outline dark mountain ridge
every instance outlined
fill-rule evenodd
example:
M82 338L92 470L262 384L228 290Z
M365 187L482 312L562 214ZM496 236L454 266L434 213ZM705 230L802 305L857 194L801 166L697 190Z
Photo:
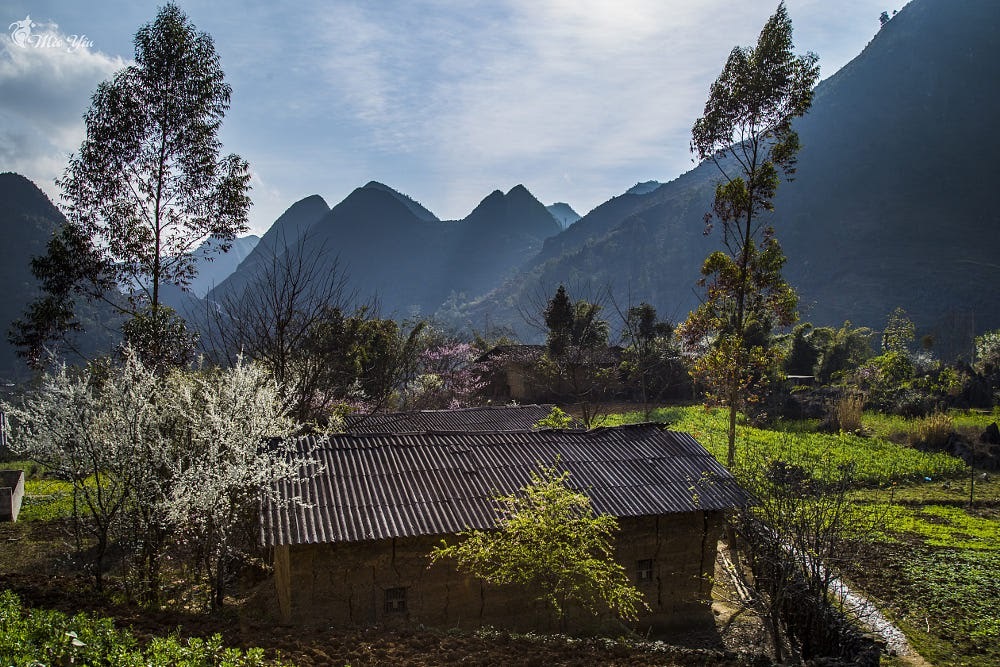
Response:
M336 265L347 277L348 285L361 301L377 297L384 314L404 317L415 314L432 314L447 300L488 291L541 248L543 240L559 232L559 224L539 201L521 184L504 193L498 190L486 196L464 220L442 221L411 198L375 181L359 188L308 226L301 236L309 250L320 252L329 271ZM247 261L212 293L215 297L246 284L263 265ZM270 229L254 252L263 258L285 251L282 245L266 245Z
M331 210L323 198L318 195L312 195L294 203L273 223L248 254L227 277L217 282L207 295L208 300L213 300L218 290L229 291L238 291L246 285L250 277L270 266L275 253L283 252L285 247L295 247L299 241L316 222Z
M913 0L878 33L861 55L818 86L812 110L796 123L802 145L795 180L780 185L773 215L767 216L788 256L785 274L799 291L801 316L817 324L837 325L846 320L879 328L893 308L901 305L925 331L953 311L974 312L978 330L1000 327L1000 258L1000 215L993 203L992 184L999 175L1000 137L993 126L1000 110L1000 96L990 82L1000 80L1000 62L992 56L1000 46L1000 4L990 0ZM682 320L700 298L696 283L706 253L721 246L718 230L705 238L703 217L710 207L719 172L707 162L671 182L643 194L623 194L599 206L567 230L547 240L540 254L522 266L518 276L464 309L466 319L481 322L485 312L496 322L519 325L518 307L525 307L540 287L553 292L558 282L610 285L618 299L649 300L665 315Z

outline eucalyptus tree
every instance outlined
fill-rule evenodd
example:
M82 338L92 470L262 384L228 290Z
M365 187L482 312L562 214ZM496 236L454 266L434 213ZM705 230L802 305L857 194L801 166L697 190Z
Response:
M706 234L717 220L722 229L723 249L711 253L702 266L700 284L706 288L706 297L682 326L682 336L691 347L702 346L704 353L694 365L693 374L704 383L711 397L729 407L728 465L734 464L737 412L756 396L769 368L775 364L778 351L767 343L773 326L787 326L796 320L797 295L780 274L786 258L767 219L780 180L793 174L800 142L791 122L808 111L819 72L815 53L798 56L793 53L792 23L782 2L763 28L755 47L735 47L712 87L702 115L693 125L691 149L701 161L711 160L723 176L716 189L712 211L706 215Z
M161 304L164 285L187 287L197 271L192 251L204 242L218 251L228 250L235 236L247 230L250 173L248 163L236 154L220 156L219 128L230 105L231 87L227 84L211 36L198 31L176 4L169 3L135 34L135 61L98 86L85 119L86 137L59 180L67 226L52 238L46 255L33 262L33 271L42 283L43 294L15 326L12 338L30 360L37 362L45 345L82 326L76 316L77 299L108 300L128 317L146 320L136 328L145 332L176 328L176 318ZM163 338L154 335L144 355L155 360L172 354ZM119 288L128 292L128 299L114 298Z

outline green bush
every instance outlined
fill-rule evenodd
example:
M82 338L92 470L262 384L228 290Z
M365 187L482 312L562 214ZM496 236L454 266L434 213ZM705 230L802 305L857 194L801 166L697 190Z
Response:
M36 667L40 665L112 665L116 667L260 667L280 664L266 660L262 649L241 650L223 647L221 636L215 635L208 639L193 638L185 639L175 635L153 639L146 647L142 647L130 632L116 628L111 619L79 614L72 617L57 611L24 607L18 597L10 591L1 591L0 596L0 665L14 667Z

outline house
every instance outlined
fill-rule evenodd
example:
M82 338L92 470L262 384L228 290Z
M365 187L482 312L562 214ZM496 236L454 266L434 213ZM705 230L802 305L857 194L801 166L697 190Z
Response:
M487 383L487 394L491 400L503 402L512 401L534 402L577 398L580 393L612 396L624 390L617 373L621 363L623 350L618 346L605 346L593 350L571 347L564 357L569 360L565 365L571 376L553 376L544 372L543 363L546 349L544 345L518 345L498 345L475 359L480 375ZM589 371L592 367L607 371L600 382L595 383Z
M677 626L707 612L717 546L726 511L747 504L747 496L728 471L688 434L665 430L658 425L644 424L590 430L562 430L350 434L301 438L297 444L304 462L296 479L276 482L264 495L260 523L262 544L273 549L278 613L288 623L321 623L331 626L365 625L494 626L521 631L554 629L549 611L526 589L490 586L442 561L431 566L428 556L433 546L465 529L488 529L496 526L495 497L520 491L542 464L570 471L569 484L588 495L596 512L615 515L621 525L614 552L651 607L643 613L636 628L642 632ZM580 631L606 629L611 617L595 619L576 609L573 627Z
M9 521L16 522L20 511L24 494L24 473L20 470L0 470L0 521Z
M485 406L446 410L424 410L364 415L351 415L346 418L344 430L350 433L403 433L437 431L507 431L530 430L535 428L535 424L549 416L554 406L550 404L540 404L509 406ZM574 426L579 427L583 425L574 419Z

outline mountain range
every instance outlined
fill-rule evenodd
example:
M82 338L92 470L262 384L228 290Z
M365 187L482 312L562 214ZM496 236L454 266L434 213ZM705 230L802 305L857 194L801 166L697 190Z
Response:
M998 178L1000 96L992 82L1000 80L1000 4L992 0L913 0L881 28L861 54L818 86L811 111L795 123L802 145L794 181L781 184L767 223L773 225L789 259L784 274L799 291L801 317L816 324L836 326L846 321L879 329L895 306L905 308L921 331L945 335L945 329L962 329L962 336L1000 327L1000 218L992 190ZM563 282L574 298L593 298L607 289L619 303L650 301L664 317L681 321L699 301L698 276L703 258L722 245L719 231L705 235L704 216L710 207L719 171L707 162L665 184L654 180L639 183L580 217L566 204L543 205L522 185L492 192L463 220L441 220L413 198L372 180L331 208L318 194L296 201L260 239L239 241L232 254L205 265L196 289L177 298L186 306L247 288L258 274L289 249L315 252L326 271L341 271L360 301L377 296L383 316L435 315L455 326L507 325L529 337L521 316ZM6 323L19 315L34 289L27 258L40 253L62 215L31 182L12 173L0 175L0 226L8 241L0 251L0 318ZM0 346L0 364L13 358L6 346Z
M979 331L1000 327L1000 214L994 204L1000 142L994 121L1000 114L1000 95L992 83L1000 79L1000 62L993 55L1000 46L1000 4L992 0L913 0L883 27L858 57L817 87L812 109L796 123L802 145L794 181L780 185L768 223L773 225L789 259L784 274L799 291L801 318L833 326L848 320L879 328L896 305L903 307L922 330L932 332L971 314ZM467 321L480 321L487 311L494 321L516 323L518 306L524 308L540 285L551 291L559 281L576 288L581 297L609 285L618 299L648 300L666 316L682 320L701 295L696 286L701 262L709 251L722 246L719 232L704 237L703 216L710 208L719 171L707 162L667 184L642 184L598 207L561 234L546 241L541 252L518 270L518 276L465 308Z
M362 300L377 298L384 314L402 318L414 315L431 315L450 299L453 303L489 291L540 250L544 240L561 232L553 215L521 184L504 193L498 189L487 196L462 220L442 221L412 199L383 184L371 182L355 190L341 202L325 212L320 199L311 197L294 204L263 237L259 245L231 276L209 293L208 298L218 300L250 283L261 266L260 261L292 250L320 253L329 270L340 270L347 279L347 287Z

